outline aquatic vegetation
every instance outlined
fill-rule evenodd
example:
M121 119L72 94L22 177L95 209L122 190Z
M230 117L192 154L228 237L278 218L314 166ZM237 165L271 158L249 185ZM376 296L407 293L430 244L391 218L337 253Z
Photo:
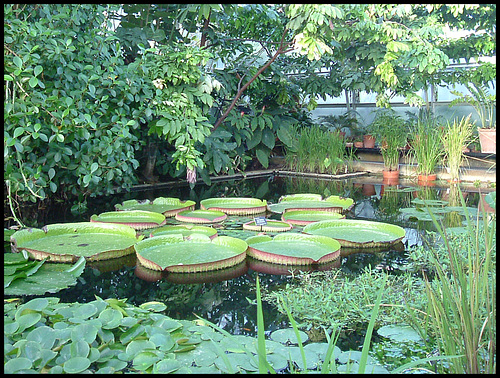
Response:
M268 210L274 213L283 213L292 210L304 210L327 211L342 213L350 210L354 205L354 200L351 198L346 198L334 195L332 195L324 199L320 194L304 193L303 194L283 195L276 204L270 204L267 206Z
M50 224L40 229L30 228L17 231L10 237L12 251L17 252L24 250L28 251L29 255L36 260L44 260L58 262L74 262L81 256L90 261L95 261L121 257L128 254L134 253L133 245L145 236L137 236L135 230L130 226L106 223L79 222L79 223Z
M338 213L326 211L316 210L286 210L282 215L281 219L286 222L291 224L304 226L311 223L323 220L344 219L345 215Z
M328 220L312 223L304 227L303 232L307 234L316 235L322 235L336 239L344 247L368 248L386 246L394 244L402 240L405 236L405 230L401 227L396 225L385 223L365 220L343 219L337 220Z
M213 210L203 210L199 209L197 210L187 210L179 212L175 215L175 219L182 222L199 223L219 223L227 219L227 214L221 211Z
M223 198L210 198L200 201L200 206L202 210L216 210L221 211L229 215L249 215L258 214L266 211L267 201L254 198L238 197L227 197Z
M294 227L290 223L283 221L274 220L270 219L264 219L263 224L257 224L257 222L254 218L254 220L247 222L243 224L243 229L246 230L266 232L284 232L289 231Z
M152 201L148 200L141 201L135 200L128 200L114 206L117 211L130 210L141 210L161 213L167 217L175 216L178 212L188 210L194 210L196 203L195 201L189 200L183 201L177 198L165 197L158 197Z
M292 265L297 265L320 264L331 262L339 258L340 254L340 244L334 239L322 236L288 233L278 234L273 238L267 235L257 235L246 239L248 246L247 254L256 259L277 264Z
M150 237L156 236L172 234L180 234L184 237L188 236L194 233L202 234L206 235L212 239L217 236L217 231L215 228L209 227L190 224L184 224L180 225L168 225L156 228L150 232Z
M134 246L138 260L141 264L150 269L154 270L184 273L189 272L199 272L226 268L237 264L243 261L246 257L247 244L243 240L226 236L219 236L212 239L205 235L194 233L185 238L181 234L163 235L143 240Z
M31 295L42 295L46 293L54 293L66 288L73 286L77 283L77 279L82 273L85 267L85 258L81 257L74 265L68 264L56 264L46 263L46 259L39 261L32 261L28 260L28 253L23 250L22 253L4 253L4 295L14 295L18 296Z
M98 223L110 223L127 225L137 230L141 230L161 226L166 224L166 216L157 212L141 210L124 210L122 211L117 211L105 212L98 215L95 214L91 216L90 221Z

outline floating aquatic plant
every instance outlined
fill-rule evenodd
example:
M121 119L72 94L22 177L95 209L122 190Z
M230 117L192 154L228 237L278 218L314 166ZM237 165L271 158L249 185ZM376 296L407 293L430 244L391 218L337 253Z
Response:
M175 219L182 222L197 223L219 223L223 221L227 218L227 214L221 211L215 210L204 210L198 209L200 210L188 210L180 212L175 215Z
M80 223L50 224L41 229L31 228L16 231L11 237L11 247L13 252L24 250L28 251L31 257L37 260L44 260L58 262L76 262L81 255L89 261L103 260L125 256L134 252L133 246L145 236L137 236L134 229L125 225L106 223L79 222Z
M282 196L277 203L268 205L268 210L274 213L284 213L285 211L296 210L328 211L340 213L349 211L354 205L354 200L351 198L346 198L333 195L323 199L321 195L308 193L303 194L295 194Z
M155 212L163 214L166 217L174 217L178 212L186 210L194 210L196 202L191 200L182 201L177 198L163 197L159 197L152 201L148 200L139 201L137 200L128 200L114 206L117 211L130 210L141 210Z
M200 206L202 210L208 210L208 209L221 211L229 215L249 215L258 214L266 211L267 201L254 198L238 197L233 197L231 198L211 198L200 201Z
M95 214L91 216L90 221L98 223L112 223L126 225L132 227L137 230L139 230L157 227L166 224L166 218L163 214L156 212L140 210L119 211L105 212L98 215Z

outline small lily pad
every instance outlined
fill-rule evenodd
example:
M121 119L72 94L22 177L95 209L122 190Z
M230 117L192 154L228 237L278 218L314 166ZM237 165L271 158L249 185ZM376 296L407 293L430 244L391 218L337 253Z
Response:
M184 225L168 225L157 228L152 231L150 235L151 237L163 235L176 234L182 234L184 238L194 233L203 234L211 238L217 237L217 231L215 228L209 227L190 224L186 224Z
M380 327L377 331L378 334L382 336L390 339L396 342L411 342L422 341L421 336L413 328L408 325L404 324L390 324L392 325L387 325Z
M281 329L271 332L270 338L273 340L281 343L287 345L293 344L294 345L298 345L298 341L297 337L293 328L284 328L286 329ZM300 342L305 343L308 339L308 335L304 332L299 330Z
M139 201L137 200L131 200L125 201L121 204L114 205L117 211L134 210L141 210L155 212L163 214L166 217L173 217L179 212L186 210L194 210L195 202L191 200L182 201L177 198L163 197L159 197L152 201L148 200Z
M341 213L325 211L317 210L286 210L283 214L281 218L284 221L294 225L306 225L318 221L327 220L344 219L346 215L342 215Z
M214 210L221 211L229 215L250 215L265 212L267 204L266 200L262 200L254 198L240 197L235 197L229 198L210 198L200 201L200 208L203 210Z
M166 220L165 215L155 212L140 210L130 210L128 211L119 211L105 212L98 215L95 214L91 216L90 220L91 222L110 223L125 225L127 225L137 230L139 230L157 227L166 224Z
M291 230L293 227L291 224L283 221L274 220L270 219L266 219L265 224L263 225L258 225L255 220L250 221L243 224L243 229L246 230L256 231L273 232L283 232Z
M221 211L215 210L186 210L176 214L175 219L182 222L199 223L219 223L223 221L227 218L227 214Z

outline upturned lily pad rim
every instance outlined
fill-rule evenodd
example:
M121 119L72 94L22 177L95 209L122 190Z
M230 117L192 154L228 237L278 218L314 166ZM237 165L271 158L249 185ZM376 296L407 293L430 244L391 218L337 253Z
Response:
M166 219L165 215L156 212L141 210L125 210L121 211L115 211L105 212L98 214L91 215L90 222L101 223L109 223L127 225L137 230L152 228L162 226L166 224Z
M40 240L46 238L73 236L79 234L101 234L110 235L115 242L120 237L128 241L118 248L97 250L94 254L84 256L87 261L97 261L120 257L134 253L133 245L145 237L141 235L137 235L135 230L131 226L109 223L76 222L74 223L62 223L45 225L42 229L34 228L23 229L15 232L10 238L11 242L12 251L17 252L24 250L28 251L31 257L37 260L42 260L47 257L47 261L70 263L71 262L76 262L81 255L74 253L75 249L73 248L71 253L62 253L39 246L33 245L33 241Z
M218 236L212 239L205 235L194 233L185 239L182 234L162 235L144 240L134 245L138 260L141 264L150 269L169 272L190 273L207 271L226 268L237 264L243 261L246 257L247 243L243 240L227 236ZM170 247L175 247L175 253L167 254ZM189 247L187 252L182 250L182 246ZM197 262L184 262L190 259ZM219 253L218 257L215 255ZM210 251L207 250L211 247Z
M243 224L242 226L244 230L256 231L271 232L285 232L291 230L293 227L293 225L285 221L282 221L270 219L266 219L266 225L257 225L255 220L252 220Z
M300 265L321 264L330 262L339 258L341 246L339 242L333 238L317 235L310 235L291 232L286 232L273 237L266 235L258 235L250 237L246 239L248 246L247 254L256 259L272 263L288 265ZM320 258L314 258L304 253L300 252L299 256L294 256L286 253L288 247L293 247L294 242L310 244L308 252L315 251L320 247L322 247L329 252L323 254ZM282 253L271 252L269 249L274 249L276 245L281 245L284 249ZM267 251L263 250L264 247Z
M152 201L148 200L128 200L114 206L117 211L134 210L143 210L157 212L161 213L167 217L174 217L178 212L186 210L193 210L197 202L190 200L183 201L177 198L169 197L158 197ZM160 210L151 210L156 208Z
M250 197L224 197L220 198L210 198L200 201L200 208L203 210L216 210L221 211L229 215L250 215L265 212L267 207L267 202L268 201Z
M322 199L321 195L315 194L308 193L304 194L298 194L282 196L276 204L270 204L266 207L268 211L281 214L287 211L298 210L326 211L342 213L351 210L355 203L352 198L342 197L335 195L330 196L324 199Z
M341 219L337 220L326 220L313 223L305 226L302 232L306 234L318 235L318 230L324 230L330 228L332 231L332 235L327 235L336 239L343 247L366 248L379 247L394 244L402 240L406 236L406 231L401 227L393 224L375 221L351 219ZM352 228L357 230L356 235L361 235L364 227L365 232L373 230L377 232L385 233L388 236L382 240L358 241L354 238L345 239L345 234L341 237L336 236L334 232L335 228ZM323 231L320 235L326 235Z
M200 209L196 210L187 210L179 212L175 215L175 219L182 222L199 223L218 223L222 222L227 218L227 214L221 211L217 210L205 210Z
M281 219L283 221L289 223L293 225L298 225L302 226L322 220L328 220L324 218L337 219L344 219L346 216L340 213L320 210L287 210L282 214ZM308 220L299 218L307 218L308 214L312 219ZM318 220L313 218L318 215Z

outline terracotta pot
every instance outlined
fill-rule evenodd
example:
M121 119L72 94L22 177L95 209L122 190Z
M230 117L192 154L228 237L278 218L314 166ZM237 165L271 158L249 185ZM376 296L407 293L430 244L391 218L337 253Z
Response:
M436 186L435 180L437 179L437 175L435 174L431 174L433 175L418 175L418 182L417 182L419 186L423 186L430 187Z
M484 153L492 153L496 154L496 128L494 129L488 129L480 128L479 127L478 132L481 148L481 152Z
M359 148L363 148L364 146L364 142L360 141L355 141L354 143L354 147Z
M362 191L363 195L367 196L371 196L376 194L376 192L375 188L373 184L363 184L363 186Z
M364 148L374 148L375 146L375 139L372 135L368 134L367 134L363 136L363 144Z
M433 174L429 175L418 175L418 185L423 186L430 186L428 187L434 186L436 185L434 181L437 179L437 175L436 174Z
M398 178L399 180L399 170L391 170L393 171L388 170L384 170L382 171L383 175L383 178L386 179L394 179Z

